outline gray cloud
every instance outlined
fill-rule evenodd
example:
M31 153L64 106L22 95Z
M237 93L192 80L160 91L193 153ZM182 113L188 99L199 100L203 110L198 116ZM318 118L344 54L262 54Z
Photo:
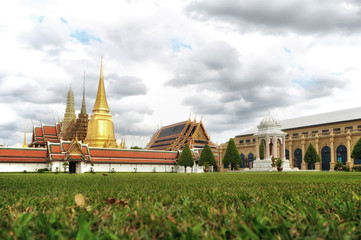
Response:
M119 76L118 74L115 73L107 75L108 85L108 89L109 97L114 98L119 98L127 96L141 95L145 95L147 93L147 89L145 85L142 80L136 77L130 76Z
M361 3L355 0L350 0L346 1L336 0L320 1L306 0L302 1L296 0L283 1L257 0L236 1L230 0L197 0L190 3L185 10L188 16L201 20L213 20L225 22L229 22L239 27L240 31L261 31L267 33L278 33L288 31L310 34L323 34L333 32L341 32L350 34L361 31L361 17L360 13Z
M230 126L235 126L252 122L263 116L268 109L280 108L330 95L333 89L342 88L344 79L339 77L309 73L305 70L293 69L289 63L279 62L258 58L252 59L242 62L242 58L238 51L227 44L218 42L206 45L190 54L181 60L173 78L164 83L169 86L186 89L194 89L198 94L185 97L182 103L191 108L192 112L212 118L208 126L210 130L215 132L230 129Z

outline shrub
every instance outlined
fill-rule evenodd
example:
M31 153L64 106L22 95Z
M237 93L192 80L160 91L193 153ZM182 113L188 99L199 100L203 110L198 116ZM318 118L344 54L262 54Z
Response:
M223 164L231 164L231 169L232 171L234 166L236 170L238 165L240 165L242 160L241 159L236 146L233 138L230 138L229 143L228 141L226 152L223 159Z
M350 167L345 165L343 165L342 168L343 171L349 172L350 171Z
M361 166L354 166L352 169L353 172L361 172Z
M203 147L203 149L200 158L198 162L200 166L207 166L206 169L209 166L216 166L216 162L212 151L208 144Z
M47 168L40 168L42 169L38 169L37 172L39 173L43 173L49 171L49 169Z
M185 171L186 173L186 169L188 166L191 167L194 165L194 160L188 144L186 144L183 149L181 154L179 158L178 165L183 166L184 166Z
M309 163L313 163L320 162L320 158L318 154L317 153L316 149L314 148L312 144L310 144L304 156L304 158L305 162Z

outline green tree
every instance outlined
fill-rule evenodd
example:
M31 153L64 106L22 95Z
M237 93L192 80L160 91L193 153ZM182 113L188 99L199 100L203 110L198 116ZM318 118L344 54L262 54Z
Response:
M183 149L178 161L178 165L183 166L184 166L185 172L186 174L186 169L188 166L191 167L194 165L194 160L188 144L186 144Z
M134 146L130 147L130 149L143 149L141 147L137 146Z
M205 145L203 148L200 158L198 162L199 165L202 166L207 164L207 165L216 167L216 162L212 151L209 145Z
M230 139L227 146L226 152L223 159L223 164L231 164L231 170L236 169L238 169L238 165L240 165L242 160L241 159L236 146L233 138L230 138Z
M259 147L260 159L262 159L263 161L264 157L264 143L262 140L261 143Z
M315 164L313 163L320 162L320 158L315 148L314 148L312 144L310 144L304 156L304 158L305 162Z
M65 173L69 165L69 163L68 162L64 162L62 165L64 169L64 173Z
M356 143L352 151L351 158L356 159L361 159L361 137Z

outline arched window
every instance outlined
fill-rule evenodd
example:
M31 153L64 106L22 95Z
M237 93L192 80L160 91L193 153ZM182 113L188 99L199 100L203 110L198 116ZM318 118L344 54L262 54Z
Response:
M336 156L337 162L342 162L343 165L345 165L347 161L347 148L343 145L339 145L336 150Z
M248 156L248 162L249 168L253 168L253 163L254 157L253 153L249 153Z
M331 159L330 154L331 152L329 147L327 146L326 146L322 148L321 153L321 159L322 167L322 171L329 171L330 169L330 165Z
M241 161L240 168L245 168L245 155L244 154L240 154Z
M296 163L298 168L301 169L302 159L302 150L298 148L297 148L294 153L295 158L294 159L295 163Z

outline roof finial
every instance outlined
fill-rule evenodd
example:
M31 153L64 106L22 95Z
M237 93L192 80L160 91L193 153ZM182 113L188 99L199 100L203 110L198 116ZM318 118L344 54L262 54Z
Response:
M85 72L84 70L83 83L83 97L82 101L81 114L87 114L86 109L85 94Z
M24 135L24 139L23 148L27 148L28 147L26 141L26 120L25 118L25 122Z
M96 100L93 108L93 112L101 111L104 112L109 113L109 108L107 102L106 96L104 83L103 68L103 57L101 57L101 58L100 76L98 90Z

